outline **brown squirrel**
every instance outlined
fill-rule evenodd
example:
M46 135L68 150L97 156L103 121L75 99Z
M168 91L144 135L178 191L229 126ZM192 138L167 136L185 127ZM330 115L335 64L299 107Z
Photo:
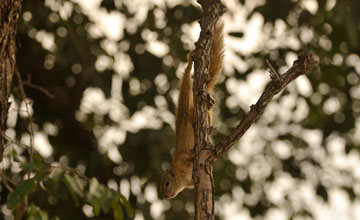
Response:
M185 188L193 188L192 172L193 164L194 132L195 112L193 99L192 82L190 76L191 70L192 70L194 51L191 51L187 66L180 82L180 91L177 109L176 112L176 143L175 152L172 158L171 168L167 169L161 185L162 194L166 198L172 198L174 197ZM214 33L212 37L212 42L210 54L209 79L208 86L208 94L212 91L219 75L222 69L224 55L223 54L224 49L223 38L223 23L220 19L216 24ZM210 126L212 123L212 108L215 102L210 98L209 101L209 116Z

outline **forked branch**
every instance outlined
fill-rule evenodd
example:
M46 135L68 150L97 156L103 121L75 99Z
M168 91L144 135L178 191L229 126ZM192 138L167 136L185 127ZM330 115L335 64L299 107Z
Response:
M236 128L232 130L230 134L225 138L214 146L214 154L211 156L210 161L213 162L219 157L229 150L231 146L238 142L243 135L265 109L274 96L284 89L288 84L294 80L299 76L304 74L314 68L318 63L310 52L304 52L299 55L297 61L294 61L293 65L288 71L281 75L277 73L267 60L270 70L270 75L272 80L266 88L255 105L252 105L250 111L244 115L242 119Z

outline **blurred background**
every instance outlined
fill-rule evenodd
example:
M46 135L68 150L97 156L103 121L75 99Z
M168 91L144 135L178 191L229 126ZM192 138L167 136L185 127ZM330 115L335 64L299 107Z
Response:
M199 5L193 0L47 0L43 1L24 1L18 28L18 66L23 79L48 90L50 95L25 85L25 91L30 102L34 131L34 147L47 163L58 163L76 168L89 177L96 177L102 183L126 196L134 208L136 220L165 219L193 219L194 210L192 190L186 190L172 200L165 200L161 197L159 185L165 170L169 167L174 143L174 115L178 94L178 83L184 69L189 50L193 49L200 30L197 21L201 15ZM322 219L331 220L353 220L360 219L360 48L360 0L222 0L228 9L225 15L225 54L224 69L214 93L216 104L214 112L215 142L219 141L234 128L242 116L259 97L270 79L264 59L269 60L279 73L284 73L302 50L310 50L316 55L321 64L309 74L298 78L271 102L263 114L226 156L217 161L214 168L217 219L234 220L265 219L288 220ZM94 217L88 206L76 207L71 199L63 201L40 193L32 196L33 201L52 216L56 215L63 219L113 219L112 214ZM18 82L14 81L6 133L10 137L29 145L29 118L19 91ZM2 168L17 182L21 171L17 162L11 159L11 150L16 150L20 156L28 154L14 144L7 148ZM6 206L7 189L1 186L0 219L13 219Z

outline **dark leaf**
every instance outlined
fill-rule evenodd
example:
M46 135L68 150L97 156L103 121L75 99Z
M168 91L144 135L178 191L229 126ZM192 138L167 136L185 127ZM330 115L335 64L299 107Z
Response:
M36 189L36 182L34 178L30 178L32 179L23 180L23 181L19 183L18 187L11 193L9 195L7 202L7 207L10 209L14 209L22 202L23 196L29 195L28 194Z
M116 9L115 5L114 0L102 0L101 5L101 7L105 8L109 11L112 11Z
M242 32L230 32L229 35L235 37L242 38L244 35L244 33Z
M127 199L122 194L118 195L120 196L121 201L125 208L127 213L130 218L134 218L135 216L135 214L133 208L132 209L131 205Z
M322 184L318 184L316 188L316 194L320 196L326 201L328 200L328 194L326 189Z

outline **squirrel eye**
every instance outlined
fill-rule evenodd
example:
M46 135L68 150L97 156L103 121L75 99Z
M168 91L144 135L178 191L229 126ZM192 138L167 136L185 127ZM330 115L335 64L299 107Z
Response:
M168 187L170 183L168 182L170 181L166 181L165 184L166 187Z

